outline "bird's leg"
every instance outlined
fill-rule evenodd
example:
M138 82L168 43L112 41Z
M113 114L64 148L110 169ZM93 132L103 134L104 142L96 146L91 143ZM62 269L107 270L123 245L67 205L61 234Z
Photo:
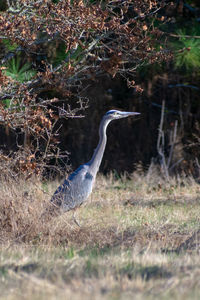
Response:
M76 209L74 209L73 212L73 218L72 216L73 220L77 226L81 227L79 222L78 221L75 216L76 214Z

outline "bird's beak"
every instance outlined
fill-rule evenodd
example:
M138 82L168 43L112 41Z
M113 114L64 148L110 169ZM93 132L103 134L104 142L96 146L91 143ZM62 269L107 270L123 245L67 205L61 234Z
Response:
M132 116L139 115L141 114L138 112L121 112L121 116L124 117Z

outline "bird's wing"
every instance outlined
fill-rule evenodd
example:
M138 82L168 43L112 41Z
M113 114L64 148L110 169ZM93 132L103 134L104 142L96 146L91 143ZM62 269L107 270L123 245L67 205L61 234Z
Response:
M67 192L67 190L71 191L70 190L71 185L76 181L80 181L84 180L86 176L89 176L88 173L89 166L87 165L81 165L80 167L76 169L73 173L70 174L68 178L64 180L63 184L60 185L56 190L52 198L51 197L51 202L56 202L56 205L60 206L61 204L61 199L63 194Z

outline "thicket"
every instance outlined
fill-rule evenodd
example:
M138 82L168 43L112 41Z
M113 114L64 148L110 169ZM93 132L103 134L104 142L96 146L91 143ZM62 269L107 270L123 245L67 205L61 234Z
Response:
M0 38L1 58L0 79L0 120L3 131L7 136L6 142L2 139L0 160L2 173L7 168L12 176L24 173L28 177L34 173L38 174L46 170L53 169L58 172L63 162L67 162L68 153L61 151L60 142L62 138L59 134L63 119L78 118L83 116L88 105L87 89L100 78L107 76L113 79L119 78L127 83L127 89L132 90L142 98L141 94L143 89L153 105L160 105L160 109L157 114L160 120L161 108L164 102L163 114L170 112L168 98L169 88L180 94L182 89L198 90L197 86L191 82L191 76L199 79L199 36L198 3L194 1L88 1L51 0L41 1L24 0L22 1L2 1L0 9ZM160 163L166 167L165 154L173 167L178 161L172 161L163 141L164 127L160 128L160 142L157 140L157 150ZM181 126L181 130L185 131L185 121L189 118L191 110L185 111L185 105L179 98L179 110L175 107ZM189 133L190 137L196 134L196 143L193 139L193 149L199 145L198 131ZM172 138L170 149L174 151L176 140ZM166 86L166 76L173 78ZM166 88L158 90L156 84L160 84ZM155 95L159 98L161 102L155 103ZM193 121L198 129L197 116ZM188 20L187 24L183 26L183 19ZM165 79L164 85L161 77L164 73ZM199 114L199 107L196 102L197 114ZM169 167L163 172L168 175ZM198 154L195 160L198 165ZM175 80L179 75L179 81Z
M168 53L163 47L159 49L159 40L162 33L153 23L152 18L165 4L154 1L49 1L35 1L26 0L20 1L6 2L7 6L0 14L0 34L2 52L1 57L1 67L0 80L1 84L0 95L1 104L0 109L0 123L8 129L16 132L16 147L14 155L18 154L14 164L16 170L40 173L42 165L48 166L51 159L61 160L64 155L59 150L59 130L58 121L62 118L80 117L82 112L87 106L87 100L82 95L88 81L95 81L97 77L107 73L114 78L118 74L126 78L128 85L140 90L135 84L133 78L136 69L143 64L151 64L159 60L168 59ZM1 158L6 161L10 159L2 154Z

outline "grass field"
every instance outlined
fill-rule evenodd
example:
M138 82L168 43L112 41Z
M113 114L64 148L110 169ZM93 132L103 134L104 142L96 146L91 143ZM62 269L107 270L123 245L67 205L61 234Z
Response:
M98 176L96 187L86 206L79 207L77 214L81 227L77 226L72 220L72 212L53 218L44 219L42 214L57 183L40 183L36 179L34 183L9 181L1 185L0 192L0 285L0 299L102 299L200 299L200 186L191 179L173 179L168 183L164 182L157 176L139 176L135 175L130 179L115 176L111 174L107 177Z

